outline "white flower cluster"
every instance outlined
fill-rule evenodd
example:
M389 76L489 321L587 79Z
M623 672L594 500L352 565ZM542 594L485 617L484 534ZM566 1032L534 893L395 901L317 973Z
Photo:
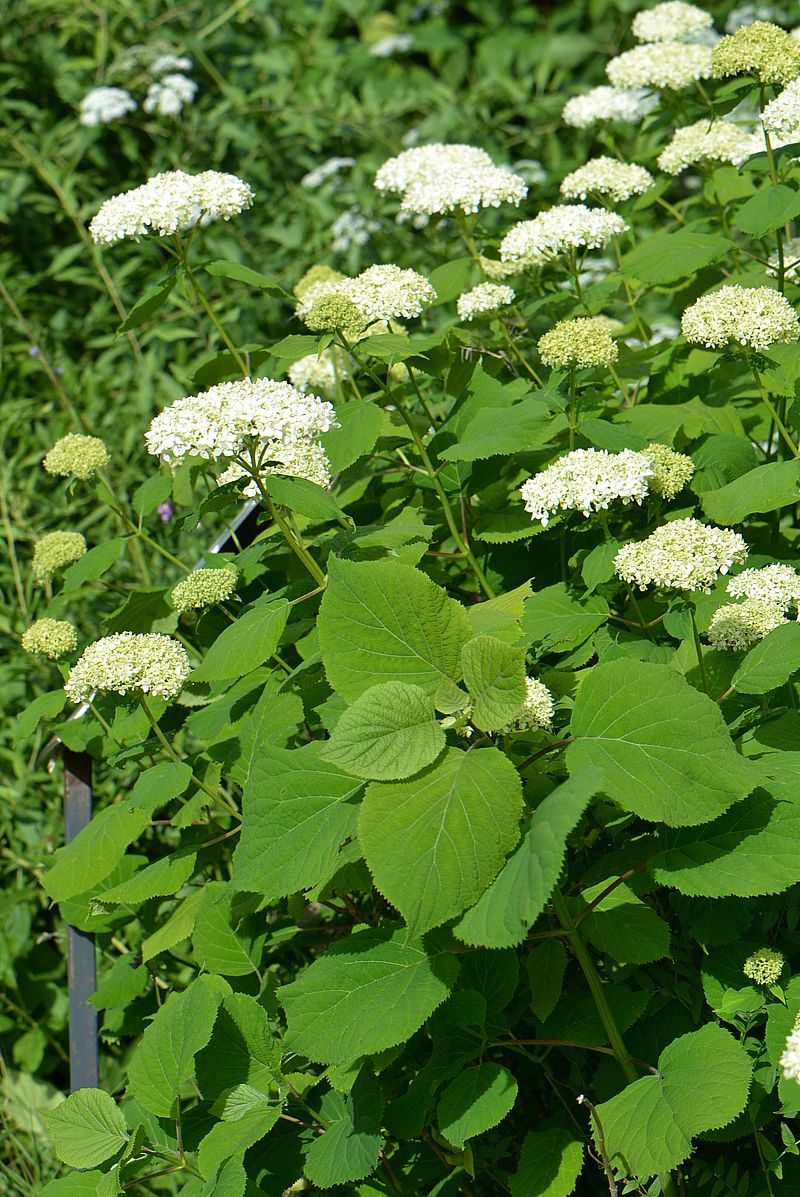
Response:
M262 476L274 473L302 478L324 488L329 488L331 481L331 467L326 453L321 444L310 439L284 442L271 442L256 459L261 461L258 472ZM253 475L237 463L233 463L220 476L218 480L220 485L247 479L241 490L244 495L255 500L263 496Z
M328 391L337 389L337 382L349 378L349 371L344 353L336 346L331 346L320 354L312 354L299 359L290 366L287 372L291 384L303 393L318 390Z
M501 730L507 734L512 732L525 731L534 728L551 730L554 711L554 700L552 694L544 683L532 677L526 677L526 695L524 705L521 711L512 722Z
M628 230L629 226L619 215L600 209L591 209L584 205L558 205L541 213L530 221L523 221L513 226L501 241L499 252L502 262L519 262L524 265L537 265L553 256L574 249L590 249L603 247L614 237Z
M652 87L662 90L679 90L699 80L709 78L711 74L711 50L708 46L679 42L662 42L642 45L626 51L609 61L606 68L607 77L615 87L624 88Z
M585 199L591 193L619 202L644 192L653 184L653 178L649 171L637 165L624 163L607 156L600 156L589 161L566 176L560 186L560 193L568 199Z
M792 567L781 564L774 564L760 569L748 569L731 579L727 586L728 594L742 601L720 607L712 617L707 634L710 643L717 649L733 651L747 650L782 623L788 622L787 615L791 606L800 604L800 576Z
M130 692L149 694L169 700L179 693L190 671L189 659L182 645L171 637L158 633L139 634L130 632L121 632L101 639L89 645L71 670L64 687L67 697L74 702L88 701L96 691L111 691L123 696Z
M789 83L780 94L766 105L762 112L761 119L764 128L770 133L782 136L800 135L800 78Z
M476 286L460 295L457 301L457 314L461 320L470 321L481 315L494 312L502 306L512 303L515 297L515 293L511 287L506 285L485 282Z
M401 194L401 211L428 216L456 211L475 214L482 208L499 206L505 202L518 206L528 191L526 181L507 168L497 166L485 151L468 145L435 143L408 149L384 163L377 172L374 183L378 190Z
M184 104L193 102L199 86L186 76L180 73L165 74L159 81L150 84L143 106L145 112L168 116L179 116Z
M786 1039L783 1052L779 1060L779 1066L785 1080L793 1080L800 1083L800 1024L800 1015L795 1026Z
M745 562L748 550L746 543L739 534L729 529L710 527L690 517L664 524L643 541L624 544L615 556L614 567L618 577L644 590L649 586L684 591L709 591L719 574L727 574L732 566Z
M316 190L333 177L355 165L355 157L334 157L320 164L302 177L300 182L303 187L310 190Z
M192 59L187 56L179 55L175 55L171 53L164 53L157 56L153 61L150 67L151 74L157 77L175 72L183 72L192 69L193 64Z
M729 121L719 120L711 122L703 120L676 130L671 140L658 157L658 166L669 174L676 175L691 166L722 162L738 165L754 152L752 134Z
M791 238L783 242L784 278L796 282L800 279L800 274L797 269L800 265L800 238ZM777 252L770 256L767 272L774 277L778 277L779 267L779 258Z
M800 321L791 305L781 293L765 286L751 288L738 285L725 285L699 299L682 314L681 330L688 341L701 344L708 348L720 348L732 341L744 347L763 350L775 343L791 343L800 339Z
M397 54L409 53L413 49L414 43L414 35L409 33L397 33L379 39L371 43L368 48L369 55L378 58L385 58Z
M778 563L761 568L744 570L727 583L727 591L732 596L777 605L785 612L793 604L800 604L800 574L791 566Z
M121 88L101 86L93 89L84 96L80 104L79 121L84 126L93 127L120 119L136 109L137 104L129 92Z
M411 269L405 269L393 264L372 265L354 278L324 280L305 289L296 310L297 317L306 322L312 320L311 327L317 327L313 321L314 311L324 299L343 299L351 306L364 326L376 321L413 318L420 315L425 305L436 299L436 291L425 277Z
M216 219L227 220L252 206L254 195L249 185L234 175L211 171L193 175L180 171L171 171L154 176L141 186L105 201L88 228L95 242L109 244L125 238L136 238L149 234L167 236L188 231L199 223L204 225Z
M770 4L749 3L738 6L731 11L726 20L725 27L726 33L731 34L743 26L749 25L759 21L766 21L778 24L788 24L789 17L785 10Z
M675 42L686 41L714 27L712 15L694 5L678 0L667 0L653 8L638 12L632 21L632 32L637 41L646 43Z
M648 495L648 483L653 474L652 464L647 455L628 450L615 453L591 448L574 450L525 482L521 488L525 509L534 520L540 520L545 528L555 512L578 510L588 517L593 511L606 510L614 500L641 504Z
M657 106L659 100L646 89L632 89L607 86L598 86L586 93L569 99L562 110L562 118L567 125L579 128L588 128L597 123L610 122L637 124Z
M361 247L368 242L372 234L380 230L381 226L380 222L367 217L359 205L355 205L341 213L336 219L331 227L333 238L330 249L335 253L344 253L354 246Z

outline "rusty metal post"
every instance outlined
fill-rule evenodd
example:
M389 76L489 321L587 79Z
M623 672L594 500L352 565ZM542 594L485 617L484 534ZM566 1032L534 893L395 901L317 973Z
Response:
M72 1092L84 1087L99 1087L98 1025L97 1010L87 1001L96 991L96 959L95 936L70 925L67 929L67 959L68 967L70 1086ZM92 760L88 753L72 751L64 747L64 780L65 839L67 844L90 823L92 810Z

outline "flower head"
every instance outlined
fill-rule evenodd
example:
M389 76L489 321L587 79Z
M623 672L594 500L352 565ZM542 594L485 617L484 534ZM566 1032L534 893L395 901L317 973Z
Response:
M618 348L610 334L606 317L582 317L576 319L560 321L540 338L537 346L542 362L553 368L575 366L579 368L609 365L618 360Z
M125 116L136 109L137 103L125 89L114 87L98 87L87 93L81 101L79 119L82 125L89 127L110 123Z
M331 466L323 445L307 438L281 443L275 442L263 455L265 459L258 470L261 475L277 474L303 478L324 488L329 487L331 482ZM220 485L247 478L248 482L242 488L242 494L255 499L261 497L261 493L253 477L239 463L233 463L220 476L218 480Z
M301 301L312 287L320 283L327 283L340 281L346 277L343 273L332 268L321 264L316 264L308 269L295 285L292 292Z
M647 496L649 480L653 472L650 460L643 454L628 450L615 453L591 448L574 450L525 482L521 488L521 494L527 511L546 528L554 512L577 510L588 516L594 511L606 510L614 500L620 500L626 504L634 501L641 504Z
M148 234L167 236L188 231L200 223L205 224L218 219L226 220L252 206L254 195L249 185L234 175L209 170L195 176L179 170L156 175L141 186L105 201L88 228L95 242L109 244L125 238L137 238Z
M648 43L685 41L714 27L712 15L694 5L677 0L667 0L652 8L637 13L633 19L632 28L633 35L638 41Z
M173 72L182 72L192 69L193 64L192 59L187 56L177 55L170 53L165 53L159 55L152 63L150 69L151 74L157 77L161 75L169 74Z
M800 339L800 322L792 306L781 293L768 287L746 287L739 285L725 285L699 299L684 312L681 323L682 332L689 342L701 344L708 348L721 348L732 341L744 347L763 350L775 343L792 343Z
M182 645L175 639L159 633L140 634L129 632L121 632L101 639L89 645L70 672L64 688L68 698L74 702L88 701L96 690L114 692L123 696L131 692L171 699L179 693L190 671L189 659Z
M526 695L523 707L511 724L501 730L507 734L513 732L526 731L533 728L551 730L554 711L554 700L552 694L544 683L532 677L526 677Z
M336 346L331 346L320 354L312 354L299 359L290 366L287 372L291 384L303 393L318 390L328 391L336 389L337 383L349 377L349 371L345 354Z
M709 643L719 651L746 651L761 640L770 632L782 624L788 622L781 605L757 599L746 599L739 603L724 605L717 609L712 616L706 635Z
M692 478L694 471L694 464L690 458L673 450L664 444L652 442L642 452L651 460L653 475L650 481L650 492L668 500L674 498Z
M108 466L110 460L106 444L100 438L79 434L67 434L54 444L43 460L44 470L54 476L71 476L84 480L91 478L94 474Z
M392 264L372 265L354 278L318 282L305 289L297 308L297 315L312 329L348 329L357 335L375 321L412 318L420 315L424 307L436 298L436 292L424 275Z
M192 80L180 73L165 74L158 82L150 84L143 106L146 113L156 112L160 115L171 116L179 116L184 104L193 102L199 86Z
M659 155L658 166L669 174L676 175L691 166L723 162L739 165L754 152L752 134L730 122L721 119L712 122L701 120L689 126L676 130L671 140Z
M221 568L199 568L192 571L174 587L170 595L170 599L174 608L181 612L222 603L232 595L236 588L238 576L236 569L225 566Z
M302 187L312 190L316 190L333 177L355 165L355 159L351 157L333 157L320 164L303 176L300 181Z
M645 89L632 89L607 86L598 86L586 93L569 99L562 110L562 120L571 127L586 128L598 123L608 122L637 124L657 106L659 100Z
M591 160L566 176L560 186L560 192L566 199L585 199L590 194L607 197L616 202L621 202L645 191L653 184L653 177L646 169L634 164L627 164L607 156L601 156Z
M714 47L711 58L711 74L715 79L742 74L754 75L762 84L786 84L800 75L800 44L789 33L775 25L765 21L758 21L738 29L732 35L726 36Z
M500 259L505 262L517 261L524 265L536 265L555 255L574 249L580 250L604 247L612 238L629 229L627 223L618 215L598 209L591 209L581 204L556 206L541 213L532 220L518 223L505 235L500 245Z
M53 660L57 660L75 650L77 646L77 635L74 626L67 621L45 618L36 621L25 631L21 639L21 645L24 651L32 655L41 655Z
M800 137L800 79L795 79L789 83L779 95L765 106L761 115L762 126L770 133L782 137Z
M466 321L471 321L479 316L497 311L500 307L512 303L515 297L513 289L508 286L487 282L478 285L460 295L457 301L457 312L460 319Z
M375 185L378 190L400 193L402 211L424 215L442 214L456 210L467 213L474 213L485 207L498 207L504 203L519 204L527 195L527 183L507 168L496 166L485 151L468 145L435 143L408 149L384 163L376 174Z
M800 1082L800 1015L795 1019L795 1026L786 1038L783 1052L779 1060L779 1066L785 1079Z
M800 604L800 575L793 567L777 563L757 569L753 568L742 571L728 582L727 591L731 596L779 605L784 612L793 604Z
M783 953L765 946L749 956L743 964L743 972L745 976L761 985L773 985L778 981L785 964Z
M73 563L83 556L87 549L85 538L80 533L65 531L55 531L44 536L35 544L32 565L34 576L41 582L49 581L61 569Z
M645 44L624 52L608 62L606 72L611 83L616 87L625 88L653 87L662 90L679 90L699 80L707 78L711 75L711 50L708 46L678 42L661 42L652 44Z
M629 543L621 547L614 560L614 568L619 577L645 591L648 586L685 591L709 591L719 574L727 574L733 564L740 564L746 560L748 549L743 537L729 529L710 527L690 517L665 523L643 541Z

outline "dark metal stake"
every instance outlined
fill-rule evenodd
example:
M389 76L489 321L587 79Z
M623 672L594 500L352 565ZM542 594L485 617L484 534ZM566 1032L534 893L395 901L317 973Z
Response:
M97 1010L87 1001L96 991L96 959L95 936L70 925L67 929L67 948L69 1007L70 1091L99 1086L98 1031ZM64 747L64 789L65 839L67 844L89 824L92 811L92 761L88 753L72 751Z

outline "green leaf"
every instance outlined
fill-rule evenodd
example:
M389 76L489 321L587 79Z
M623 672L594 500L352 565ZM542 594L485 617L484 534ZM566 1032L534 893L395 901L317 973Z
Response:
M622 259L620 270L622 274L649 284L665 284L695 275L701 269L725 256L731 250L731 242L723 237L687 231L670 233L657 233L646 238Z
M630 1085L615 1097L597 1107L605 1135L605 1145L612 1163L626 1174L642 1178L673 1169L691 1154L691 1137L728 1125L746 1105L753 1063L740 1043L718 1025L708 1024L697 1031L680 1036L662 1052L658 1062L659 1075L644 1077Z
M66 696L62 688L39 695L18 716L15 722L13 735L15 745L19 742L28 738L35 732L41 721L55 718L62 711L66 701Z
M408 777L433 763L445 746L445 733L436 721L432 699L418 687L399 682L385 682L364 692L339 718L330 740L323 750L324 758L357 777L381 780L394 780Z
M637 897L627 885L621 883L597 905L581 922L581 931L593 945L621 964L643 964L659 959L669 954L670 944L670 926L649 906ZM598 896L608 883L604 882L582 893L581 898L588 903Z
M748 652L734 674L731 683L732 687L742 693L753 694L763 694L786 683L800 667L800 624L794 621L779 626L771 631Z
M510 1185L511 1197L571 1197L583 1166L583 1144L563 1128L527 1133L523 1144L516 1172L511 1178Z
M160 1117L168 1118L173 1115L173 1108L181 1085L193 1075L195 1055L210 1039L222 994L210 977L199 976L182 992L172 992L153 1018L135 1048L128 1067L129 1093L143 1108Z
M278 1103L268 1109L260 1108L253 1110L234 1122L220 1122L215 1124L199 1145L197 1157L200 1170L204 1177L208 1178L216 1171L222 1162L233 1157L240 1157L248 1149L264 1137L279 1119L282 1109Z
M358 351L366 357L375 357L384 362L400 362L425 352L442 344L445 334L441 333L408 335L399 333L387 333L366 336L358 344Z
M96 1197L98 1184L103 1181L104 1175L101 1171L93 1171L83 1173L71 1173L66 1176L52 1180L40 1190L40 1197Z
M244 1197L247 1184L247 1177L243 1163L235 1159L229 1159L210 1179L200 1192L198 1197Z
M321 436L321 441L330 461L333 473L338 473L346 469L361 457L372 452L380 434L383 422L383 412L375 402L368 400L358 400L336 406L336 416L339 427L332 428Z
M563 583L558 583L535 593L525 602L522 623L523 630L531 642L541 646L543 651L568 652L586 641L608 618L608 605L599 595L583 599L573 598Z
M134 304L119 327L119 332L125 332L138 327L145 323L158 311L168 298L176 283L177 275L172 274L149 289L145 295Z
M284 338L270 347L270 351L273 356L289 363L296 361L305 356L317 353L320 347L319 343L320 338L316 336L293 334Z
M165 761L146 769L140 773L130 795L131 806L143 809L150 814L176 797L184 793L192 779L192 769L186 762Z
M256 967L251 957L251 945L233 926L233 915L230 897L226 898L227 882L211 882L206 883L192 936L193 957L201 969L215 975L230 977L246 976L256 971Z
M454 929L458 938L469 944L494 948L511 947L521 943L544 908L557 881L563 864L567 837L576 825L591 798L603 785L603 775L599 769L588 769L562 784L541 802L524 832L522 842L475 906L464 915Z
M112 1097L99 1089L87 1087L77 1090L56 1108L43 1115L57 1156L64 1163L75 1168L91 1168L109 1159L124 1147L128 1139L125 1118Z
M125 545L125 541L121 537L103 542L89 550L65 571L61 591L63 595L77 589L86 582L96 580L105 574L117 561Z
M466 753L451 747L439 763L406 783L374 783L368 787L359 818L359 838L377 887L403 915L412 934L420 934L456 916L477 900L497 875L505 859L519 839L519 822L522 811L520 778L510 761L496 748L479 748Z
M526 695L524 650L515 648L492 636L482 635L467 642L462 649L461 657L464 681L473 699L472 721L477 728L486 731L498 731L513 721L523 707Z
M355 831L357 807L353 804L363 785L320 757L324 745L318 742L291 751L266 744L255 752L243 798L244 820L240 841L234 853L232 884L236 890L250 890L275 898L303 890L326 880L334 868L340 844Z
M107 807L94 815L88 825L68 844L56 852L53 864L44 877L43 888L53 901L60 902L88 891L111 874L122 858L127 847L140 836L151 820L148 810L120 803Z
M566 949L559 939L552 937L544 940L530 951L526 959L526 964L531 992L531 1006L536 1017L543 1022L548 1018L555 1008L561 995L564 975L567 963Z
M459 296L464 290L468 289L472 275L473 264L471 258L467 257L447 262L435 268L429 275L429 281L434 288L438 297L434 306L451 301Z
M180 887L191 878L195 870L196 853L192 851L181 851L165 857L145 867L128 880L103 892L102 897L102 905L137 905L154 897L175 894Z
M758 462L752 443L744 437L727 434L716 434L708 437L698 449L692 453L692 459L695 465L695 472L690 483L691 489L700 496L708 491L717 490L756 467Z
M162 925L142 942L142 961L145 963L162 952L189 938L194 927L203 895L201 889L197 889L179 903Z
M245 283L274 296L286 299L293 302L293 296L289 293L273 278L263 274L239 262L220 260L213 260L202 265L202 269L211 276L227 278Z
M323 661L331 685L350 703L375 684L397 680L419 686L433 697L443 677L455 680L460 674L460 649L471 634L466 610L415 568L387 561L355 562L329 559L329 582L321 602L318 626Z
M704 492L701 498L703 510L709 518L722 525L738 524L751 514L770 512L800 501L800 460L768 463L749 471L717 490Z
M405 928L394 932L367 930L330 945L324 955L309 965L297 980L277 991L288 1017L286 1048L323 1063L344 1063L394 1046L407 1040L451 993L458 974L458 959L433 936L409 941Z
M281 681L271 678L265 685L261 696L238 735L238 750L234 764L229 769L230 778L244 787L247 783L253 762L257 757L258 747L270 743L281 745L292 739L304 718L302 701L299 695L280 692Z
M279 505L287 508L315 522L337 520L344 514L330 491L307 479L282 475L278 473L271 473L264 478L263 485L274 501Z
M281 1042L273 1035L265 1009L254 997L241 993L231 993L224 997L208 1043L196 1056L195 1065L196 1080L206 1100L216 1106L220 1098L239 1086L248 1086L265 1095L276 1089L280 1072Z
M786 224L800 213L800 192L783 184L769 183L743 204L735 218L735 223L740 230L758 238Z
M466 1142L501 1122L508 1115L516 1100L518 1089L517 1082L508 1069L498 1063L484 1063L465 1070L443 1090L437 1109L440 1133L456 1147L463 1148Z
M238 618L218 636L209 649L202 663L191 675L190 681L216 681L243 676L263 664L276 650L285 627L291 608L286 600L268 601L257 604Z
M134 492L131 499L131 505L136 514L141 516L147 515L156 510L157 506L170 496L172 488L172 476L166 472L155 474L145 480Z
M479 411L469 423L457 442L442 450L441 457L453 461L474 461L496 456L515 455L548 443L567 428L567 418L560 414L554 415L539 401L534 400L516 405L510 409L489 407Z
M467 610L473 634L477 636L492 636L511 644L519 642L521 635L520 621L523 613L524 601L531 596L530 582L526 582L515 589L499 595L494 598L474 605Z
M361 1067L344 1104L344 1115L330 1124L324 1134L312 1140L306 1151L305 1174L311 1182L322 1189L363 1179L376 1169L382 1144L381 1126L383 1105L381 1089L376 1080L371 1064L367 1062Z
M602 768L605 775L604 791L623 808L647 820L664 822L672 826L695 825L712 820L752 789L755 780L752 767L737 753L717 703L692 687L669 666L625 659L599 663L583 681L576 698L571 727L574 739L565 752L570 772L594 765Z

